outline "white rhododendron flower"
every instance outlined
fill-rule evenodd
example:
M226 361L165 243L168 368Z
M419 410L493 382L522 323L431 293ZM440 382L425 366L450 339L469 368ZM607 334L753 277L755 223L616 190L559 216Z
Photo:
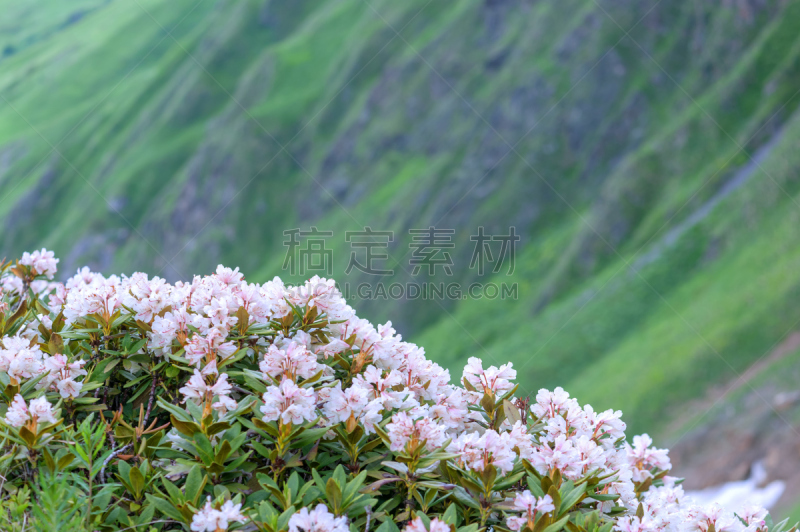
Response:
M320 504L311 510L307 508L303 508L292 516L289 521L289 532L349 532L349 528L345 517L337 517L331 513L325 505Z
M194 532L215 532L219 530L227 530L232 522L244 522L247 518L241 512L241 504L235 504L231 501L227 501L218 509L212 507L210 496L204 507L194 514L190 528Z
M430 519L430 523L427 529L420 516L409 522L407 526L403 530L403 532L450 532L451 530L450 526L437 518Z
M259 365L260 370L265 374L271 377L278 377L282 375L291 379L298 377L305 379L312 377L318 371L317 356L309 352L304 345L291 341L290 340L283 350L274 345L270 346Z
M74 381L71 377L69 377L58 381L57 387L60 394L63 398L69 398L73 399L79 396L82 387L82 383Z
M509 529L517 532L526 526L533 527L537 516L546 513L553 512L555 508L553 501L550 495L545 495L540 498L534 497L528 489L524 491L516 494L513 504L515 510L522 512L521 516L512 516L507 519L506 523Z
M280 419L282 422L298 424L315 419L315 394L313 390L298 387L293 381L286 379L278 386L270 386L263 396L264 405L261 409L264 421L272 421Z
M404 449L410 442L414 446L424 443L427 449L432 450L440 448L443 443L447 439L444 426L438 424L435 420L425 417L414 419L405 412L399 412L393 416L391 422L386 427L391 443L390 450L397 451Z
M5 422L14 427L20 427L26 423L30 418L30 417L27 405L21 395L16 394L5 416Z
M502 395L510 391L514 386L512 382L516 377L516 372L512 367L512 363L504 364L499 368L492 366L485 370L483 369L481 360L475 357L471 357L463 372L463 379L467 381L478 392L471 392L478 402L485 392L494 395Z
M57 422L52 406L45 397L40 397L31 401L28 406L21 395L16 394L5 416L5 422L14 427L20 427L30 420L40 422L53 423Z
M650 448L653 442L651 438L646 434L633 437L633 447L625 443L627 453L633 475L632 479L635 481L643 481L653 477L652 470L667 470L671 469L671 464L669 459L667 450Z
M42 275L52 280L56 272L59 259L56 259L54 253L43 248L41 251L35 251L31 253L25 252L19 261L20 265L29 266L34 269L37 274Z

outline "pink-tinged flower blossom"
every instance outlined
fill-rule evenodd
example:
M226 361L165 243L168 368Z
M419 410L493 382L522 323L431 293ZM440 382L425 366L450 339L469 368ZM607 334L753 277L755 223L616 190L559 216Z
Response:
M512 382L516 377L516 371L512 369L512 363L504 364L499 368L492 366L485 370L482 367L482 362L479 358L471 357L463 372L463 379L478 391L473 394L478 402L485 392L491 395L503 395L511 390L514 386Z
M580 453L575 449L573 440L561 433L553 442L545 442L540 445L535 447L530 462L542 474L546 474L555 469L559 469L566 478L575 478L579 477L582 471L582 465Z
M217 376L216 381L210 388L210 392L215 396L225 395L229 395L232 390L232 387L228 381L228 376L225 372Z
M316 419L315 406L316 399L314 390L298 387L293 381L286 379L277 387L271 385L263 395L264 404L260 409L264 415L262 419L267 422L280 419L283 423L301 424L305 421L310 421Z
M225 335L217 328L210 328L205 336L198 334L193 335L185 347L186 357L190 363L199 368L203 365L204 361L210 361L219 358L224 359L230 356L236 352L236 345L233 341L225 342Z
M200 373L204 376L213 375L218 375L219 373L217 366L217 361L215 359L205 364L205 365Z
M406 389L398 390L396 388L402 385L403 381L403 376L398 370L392 370L385 372L373 365L369 365L364 369L363 374L357 375L354 378L352 387L364 390L370 400L379 400L382 405L387 409L399 408L405 399L412 393Z
M404 450L409 443L413 448L425 442L425 447L430 451L440 448L447 439L445 427L428 417L423 417L419 419L413 419L407 412L400 412L392 415L392 421L386 425L386 430L391 442L390 449L394 451Z
M246 518L241 512L242 503L234 504L232 501L228 500L220 508L220 512L223 518L229 522L234 521L244 522Z
M194 370L194 373L185 386L179 389L179 392L185 396L182 402L192 399L198 401L204 401L208 388L208 387L202 374L198 370Z
M754 522L746 526L741 522L743 521L732 512L724 509L718 504L714 503L705 507L700 507L696 506L683 509L683 511L679 510L673 518L675 523L680 525L683 530L690 532L707 532L711 530L723 532L756 532L758 529L758 522ZM621 532L629 532L625 530Z
M74 379L87 374L86 370L82 368L84 367L86 360L76 360L70 363L67 357L62 354L57 354L43 359L43 372L49 373L42 382L48 386L60 380L67 379Z
M538 498L531 494L529 490L517 493L513 502L513 506L516 511L522 512L522 515L508 517L506 523L509 529L514 531L518 531L527 526L533 529L537 515L551 512L555 510L552 498L548 495Z
M238 319L231 310L228 305L228 300L223 297L221 298L213 298L210 303L203 308L206 316L210 318L213 325L220 328L229 329L238 323Z
M289 341L282 350L274 345L270 346L259 365L260 370L266 375L273 377L278 377L282 375L290 379L302 378L307 379L315 375L319 370L316 355L308 351L304 345Z
M210 387L209 391L214 401L211 408L223 414L237 407L237 402L229 396L233 388L228 381L228 376L225 372L216 376L216 382Z
M456 460L463 467L475 471L483 471L490 465L495 467L502 472L506 473L512 470L517 456L513 449L515 444L508 433L499 433L493 430L486 430L482 436L472 432L463 434L451 442L448 448L449 452L460 454L461 458Z
M538 418L555 417L568 411L573 405L578 406L576 401L570 398L568 393L564 391L562 387L558 387L553 391L542 389L538 391L536 398L536 403L531 405L531 412Z
M149 279L145 273L137 272L124 281L127 289L121 292L121 297L124 305L134 311L136 319L149 323L170 304L173 287L162 278L156 277Z
M66 302L67 292L66 288L63 284L59 283L54 283L53 290L50 294L48 304L50 308L56 310L61 308Z
M352 415L358 418L363 410L369 402L369 393L364 389L353 386L342 391L341 383L337 382L336 387L332 388L329 393L328 399L323 408L323 412L326 418L332 423L346 422Z
M224 414L231 410L234 410L238 405L236 401L230 397L224 395L216 396L216 401L214 401L212 405L212 409L221 413Z
M402 532L450 532L451 528L447 523L436 518L431 519L429 528L426 528L420 516L409 522Z
M11 294L21 294L23 290L24 286L22 279L14 275L7 275L2 278L0 286L3 292Z
M212 508L210 502L207 502L205 506L201 509L193 516L190 529L195 532L216 532L219 519L219 513L216 509Z
M652 440L647 434L644 434L633 437L633 447L626 442L625 447L633 475L633 481L637 482L641 482L653 477L653 471L665 471L671 469L671 465L667 450L661 449L651 448Z
M57 271L57 265L60 260L55 258L54 253L43 248L41 251L35 251L32 253L25 252L19 262L22 265L28 266L33 268L37 274L46 276L48 279L52 279Z
M527 431L526 427L521 421L517 421L512 427L511 430L506 433L512 447L517 450L519 456L524 459L531 460L534 448L531 436Z
M346 320L354 315L352 308L348 306L340 291L336 287L334 280L314 276L301 286L294 286L286 289L285 297L295 305L304 306L311 308L316 307L320 314L324 314L331 320L335 321Z
M328 344L322 345L315 348L315 354L322 355L326 359L350 349L350 345L338 338L332 338Z
M98 314L111 316L121 305L118 289L118 284L105 283L96 285L81 285L69 290L63 312L67 323L70 324L92 314Z
M436 403L430 407L430 411L431 415L446 425L451 434L457 434L463 432L465 428L465 424L470 420L470 413L468 405L466 392L463 389L450 386L448 391L442 394L436 399Z
M198 404L207 401L213 401L212 408L223 413L236 408L237 402L228 396L232 390L231 384L227 381L228 375L224 373L217 375L215 372L208 377L212 383L207 383L207 377L195 369L193 374L185 386L178 391L185 396L182 402L191 400Z
M244 278L243 274L239 272L239 268L232 269L219 264L216 269L215 277L227 285L232 286L238 286Z
M187 336L189 332L187 325L191 320L185 308L181 308L174 311L168 311L162 316L158 315L153 318L153 322L151 326L152 331L150 335L151 340L150 347L155 349L160 348L166 348L172 345L178 334L180 332Z
M310 511L306 508L302 508L291 517L289 521L289 532L349 532L349 529L346 517L337 517L329 511L325 504L320 504Z
M227 530L231 522L246 522L246 517L241 512L241 504L235 504L231 501L226 501L218 510L211 506L210 496L204 507L194 514L190 528L194 532L215 532L218 530Z
M622 532L654 532L660 529L656 528L656 524L650 516L644 516L640 518L637 516L624 516L619 519L613 529Z
M5 417L5 421L7 424L18 428L25 424L30 418L28 408L23 398L20 394L16 394L9 408Z
M615 441L625 435L626 424L621 420L622 412L620 411L607 410L596 414L590 405L585 405L584 410L587 418L588 424L594 438L602 438L606 435L608 436L607 440L611 441Z
M50 404L44 396L31 401L29 407L25 402L21 394L16 394L8 410L5 418L5 422L10 425L16 427L20 427L25 424L28 420L35 420L41 422L56 423L57 420Z
M0 371L5 371L12 377L18 381L38 376L45 372L44 355L37 344L26 337L23 330L15 336L2 338L2 346L0 346Z
M282 280L276 276L273 280L263 284L260 288L261 304L263 307L263 322L265 323L274 318L277 319L282 318L292 312L291 308L286 301L286 288Z
M57 420L53 411L52 406L47 400L46 397L42 396L30 402L29 411L31 418L35 418L41 422L56 423Z
M551 512L555 509L552 498L548 494L540 498L533 497L530 492L531 491L526 490L523 492L517 494L514 503L515 509L525 512L531 513L536 512L546 513Z
M742 510L737 512L737 515L750 526L756 525L757 528L761 528L765 526L768 514L767 510L762 507L754 505L748 505Z
M73 399L78 397L83 386L83 383L77 382L72 379L74 378L68 377L69 378L62 379L57 382L57 387L61 397L66 398Z

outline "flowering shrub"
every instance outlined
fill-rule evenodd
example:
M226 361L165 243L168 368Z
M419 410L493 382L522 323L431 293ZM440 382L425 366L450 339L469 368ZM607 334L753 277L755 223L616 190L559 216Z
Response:
M692 505L673 476L667 451L653 448L646 434L627 441L620 411L597 412L579 403L560 388L540 391L533 400L519 396L512 364L485 368L479 358L470 359L459 383L451 383L449 372L426 358L421 347L402 341L389 323L376 327L357 317L330 280L314 278L301 286L286 286L277 278L262 285L247 283L240 272L219 266L215 274L172 285L141 273L106 278L85 268L64 284L52 282L59 261L46 249L0 265L0 446L1 530L142 530L338 532L354 531L475 532L482 530L542 532L639 532L661 530L713 532L795 532L784 523L774 525L764 509L746 508L737 513Z

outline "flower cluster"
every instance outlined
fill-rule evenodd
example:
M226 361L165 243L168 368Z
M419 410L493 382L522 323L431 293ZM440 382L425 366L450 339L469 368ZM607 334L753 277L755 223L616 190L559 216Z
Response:
M671 467L667 451L654 448L648 435L635 436L628 444L620 411L596 412L560 389L539 391L531 403L520 392L512 364L484 368L481 359L470 358L458 381L414 344L404 341L389 322L376 326L357 316L330 280L316 277L299 286L286 286L278 277L263 284L249 283L238 270L219 266L215 273L174 284L141 273L107 277L84 268L63 284L52 282L58 260L49 251L27 253L16 264L0 263L0 401L5 445L15 446L0 469L9 486L29 483L32 468L75 477L72 485L90 499L85 530L117 530L149 525L163 531L167 522L195 532L242 528L271 532L341 532L372 527L380 532L436 532L496 529L594 532L709 531L788 532L786 525L773 526L762 509L746 509L736 515L714 508L699 508L686 498L677 480L666 475Z
M288 524L289 528L289 532L348 532L347 519L344 517L337 517L330 513L327 507L322 504L318 504L314 509L303 508L291 517Z
M555 508L551 495L546 495L538 498L532 495L528 489L520 493L517 493L513 503L514 509L520 511L521 515L507 518L506 524L512 530L516 531L520 530L526 526L532 529L535 525L536 517L538 515L554 512Z
M7 424L13 427L20 427L29 422L37 422L56 423L57 421L52 406L45 397L40 397L31 401L29 406L20 394L16 394L6 413L4 420Z
M234 504L230 501L225 502L219 509L213 507L209 498L204 507L194 514L190 528L194 532L214 532L218 530L227 530L232 522L243 522L247 519L241 512L241 504Z

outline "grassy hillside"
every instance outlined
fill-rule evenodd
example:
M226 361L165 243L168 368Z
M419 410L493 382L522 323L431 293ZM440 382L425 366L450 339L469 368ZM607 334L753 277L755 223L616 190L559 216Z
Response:
M343 232L367 226L397 234L390 251L397 274L383 281L409 281L408 228L456 228L453 279L465 284L478 278L468 267L476 228L499 234L514 225L522 236L514 275L495 280L519 283L518 301L353 301L361 314L389 320L457 374L468 356L514 362L528 391L559 385L598 407L621 407L635 430L661 431L687 400L702 396L709 385L730 382L799 324L798 174L800 39L796 31L800 2L734 0L710 3L571 0L338 1L172 0L41 1L31 4L0 0L5 16L0 27L0 253L11 256L37 246L55 249L67 274L85 262L105 272L142 270L176 280L223 263L239 266L255 280L282 273L284 229L312 227L333 231L334 277L354 284L369 277L343 274L349 255Z

